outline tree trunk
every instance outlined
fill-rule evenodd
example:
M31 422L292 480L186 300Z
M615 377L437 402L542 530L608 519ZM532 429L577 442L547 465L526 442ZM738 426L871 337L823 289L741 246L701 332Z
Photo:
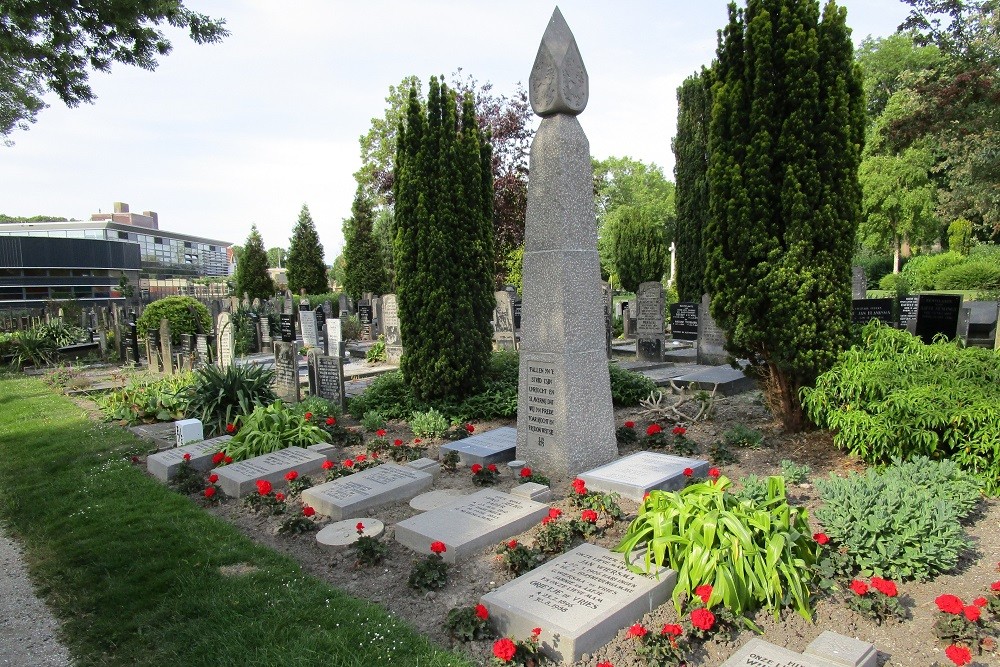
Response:
M785 432L793 433L802 431L807 427L807 421L798 394L799 385L773 364L767 364L767 377L762 378L766 401L774 416L781 421Z
M900 237L897 235L895 235L893 245L894 256L893 267L893 274L899 274L900 270Z

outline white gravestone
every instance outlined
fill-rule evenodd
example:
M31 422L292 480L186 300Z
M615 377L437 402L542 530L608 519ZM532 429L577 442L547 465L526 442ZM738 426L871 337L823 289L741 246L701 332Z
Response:
M174 421L175 433L175 445L180 446L199 441L204 440L203 430L203 426L201 421L197 419L186 419Z
M758 638L753 638L721 665L725 667L875 667L877 663L877 654L872 645L830 633L824 633L807 648L805 654L799 654L789 649L777 646ZM810 653L810 651L825 651L835 645L846 648L847 652L838 650L817 654ZM829 634L851 643L837 642L831 643Z
M401 500L407 500L432 486L434 475L412 468L391 463L384 464L310 488L302 492L303 502L312 506L318 513L340 520L360 516L371 508Z
M320 469L327 458L322 454L295 446L217 468L212 471L219 475L219 485L227 495L238 498L257 492L256 481L265 479L277 488L286 484L285 474L293 470L297 471L300 475L307 475Z
M224 449L231 436L225 435L214 438L166 450L150 455L147 459L147 469L149 473L162 481L168 481L174 477L183 463L185 454L190 454L188 463L194 470L207 471L213 466L212 458L218 452Z
M404 350L402 341L397 299L395 294L390 294L382 296L382 304L384 324L384 334L386 357L388 363L397 364L400 360Z
M216 325L217 337L217 363L221 368L225 368L233 364L235 342L234 331L229 313L224 312L219 314Z
M515 428L509 427L503 427L464 438L441 446L440 450L443 454L452 451L457 452L463 465L498 463L510 461L515 458L517 432Z
M340 348L340 344L342 341L341 319L337 318L328 318L326 321L326 338L327 354L331 356L342 356Z
M304 343L307 346L313 348L318 346L318 334L316 317L312 310L299 310L300 326Z
M710 467L708 461L645 451L625 457L606 465L581 473L578 477L585 482L589 490L619 493L622 497L641 502L644 495L651 490L676 490L685 487L685 477L682 472L687 468L691 468L695 477L704 477Z

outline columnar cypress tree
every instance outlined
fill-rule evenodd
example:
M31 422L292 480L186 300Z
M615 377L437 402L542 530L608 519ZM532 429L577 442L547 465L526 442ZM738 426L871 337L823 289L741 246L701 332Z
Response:
M384 294L388 292L388 280L380 245L373 235L374 216L371 203L361 186L359 186L352 207L352 217L344 221L344 230L345 244L343 254L345 262L345 291L355 299L359 299L364 292L371 292L375 294Z
M676 188L675 201L677 215L675 239L676 249L677 288L680 301L699 301L705 291L704 278L706 260L703 233L709 217L708 171L709 161L708 139L711 116L711 95L712 71L704 68L700 73L688 77L677 90L678 107L677 134L673 143Z
M804 426L799 391L829 367L846 344L850 318L850 260L860 213L860 189L856 178L863 135L863 100L860 75L853 62L845 11L829 1L821 23L817 0L750 0L744 12L730 4L730 20L719 46L710 139L710 220L704 232L711 243L707 256L706 284L713 295L711 312L728 334L728 350L737 356L747 358L764 380L773 408L788 430Z
M642 282L653 281L660 281L669 266L669 254L665 227L662 220L655 219L649 209L636 205L626 205L618 208L609 216L610 220L615 269L622 288L635 293Z
M401 329L405 353L400 365L406 382L416 396L423 399L459 397L480 388L491 350L491 322L494 305L493 272L492 183L489 148L477 125L471 98L463 101L460 123L457 115L455 94L432 77L428 96L426 117L422 114L415 87L411 89L406 121L399 129L394 179L396 237L395 244L396 272Z
M235 287L236 295L242 298L245 293L252 299L256 298L267 299L275 293L275 286L268 272L268 261L263 240L254 224L238 260L235 278Z
M290 241L287 262L288 287L294 294L304 287L307 294L322 294L328 291L327 269L325 264L323 248L307 205L303 204Z

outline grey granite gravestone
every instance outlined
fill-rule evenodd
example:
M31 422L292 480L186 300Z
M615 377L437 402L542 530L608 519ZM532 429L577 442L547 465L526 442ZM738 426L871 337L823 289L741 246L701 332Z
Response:
M589 142L575 115L585 108L590 91L587 74L571 31L557 7L542 38L529 80L529 97L534 113L543 117L531 145L522 279L523 285L522 340L519 369L517 457L552 474L569 475L614 459L617 454L603 319L600 271L593 200L593 178Z
M430 544L435 541L444 542L447 550L442 556L446 562L451 563L520 533L535 525L548 515L549 506L492 489L484 489L437 508L399 522L396 526L395 539L405 546L421 554L428 554Z
M664 334L664 320L665 296L662 284L654 281L639 284L637 295L636 329L637 343L637 359L644 361L662 361Z
M309 386L310 394L323 398L344 409L345 405L343 362L342 358L338 356L329 356L321 354L318 350L310 350L307 356Z
M434 475L408 466L391 463L383 464L315 486L302 492L302 500L322 514L338 520L361 516L369 509L396 501L407 500L429 488L433 483Z
M704 294L701 303L698 314L698 334L696 346L697 354L697 363L704 365L719 365L728 363L729 356L724 347L726 342L725 333L715 322L709 310L711 298L708 294Z
M969 332L969 343L984 346L990 346L995 341L1000 313L1000 308L997 301L971 301L966 304L970 309Z
M287 403L298 403L300 399L300 391L296 347L295 343L275 342L275 357L274 374L275 392L278 398Z
M633 319L631 315L634 312L628 300L622 303L621 313L622 311L623 331L623 338L628 339L634 338L634 332Z
M223 312L218 316L216 324L217 336L217 363L219 367L225 369L233 363L235 349L235 333L230 313Z
M612 313L612 291L609 283L602 281L601 286L604 305L605 335L606 333L606 352L609 360L612 356L613 320Z
M811 643L804 654L797 653L789 649L780 647L756 637L751 639L733 655L723 663L721 667L877 667L877 652L871 644L826 631Z
M197 366L199 367L207 364L211 362L209 347L209 337L205 334L196 334L196 350Z
M867 281L864 268L864 266L852 266L852 299L865 299L867 295Z
M196 470L207 471L213 466L212 459L215 454L225 448L232 436L225 435L169 449L150 455L147 459L147 470L154 476L162 481L168 481L175 476L183 463L184 454L189 454L190 458L187 464Z
M309 347L318 347L318 335L316 319L311 310L307 308L299 311L299 324L304 344Z
M670 305L671 329L671 338L675 340L697 341L699 304L694 302L681 302Z
M163 317L160 322L159 333L161 358L162 369L164 373L173 374L175 370L172 343L172 337L169 320Z
M971 315L971 308L967 306L963 306L960 310L957 325L956 338L964 342L967 342L969 334Z
M384 334L383 307L383 301L381 296L373 296L371 302L373 315L372 332L373 338L375 339Z
M580 473L578 477L585 482L589 490L618 493L623 497L640 502L646 493L655 489L664 490L676 490L685 487L685 477L682 472L687 468L691 468L694 476L704 476L710 467L708 461L644 451L620 459L600 467Z
M374 340L372 327L373 323L373 309L370 302L362 301L358 303L357 311L358 317L361 327L360 340L365 341L370 341Z
M383 295L383 304L384 330L386 359L388 363L398 364L403 354L404 350L398 313L398 306L396 294Z
M160 353L159 329L148 329L145 341L146 349L146 354L149 371L155 373L161 373L163 370Z
M326 335L325 341L326 343L326 354L332 356L343 357L342 324L340 318L327 318L325 327Z
M513 301L509 292L502 290L495 292L496 305L494 311L493 323L494 327L494 341L499 349L517 350L513 312Z
M632 573L625 564L624 556L590 543L584 543L483 596L481 602L487 608L492 626L499 636L528 637L536 626L543 630L539 638L541 652L554 660L564 664L578 661L584 653L592 653L612 640L620 630L640 621L645 614L669 601L677 576L676 572L661 567L651 575Z
M328 459L323 454L299 447L293 446L272 453L259 456L213 469L212 472L219 475L219 485L227 495L238 498L248 495L256 491L256 481L261 480L270 481L275 488L286 485L285 475L293 469L303 476L322 469L322 464Z
M339 298L339 314L341 318L347 317L350 313L348 297L342 293Z
M445 453L453 451L457 453L463 465L498 463L514 460L516 453L517 430L509 426L496 429L464 438L441 446L442 457Z
M261 351L267 353L273 353L273 340L271 330L271 317L263 314L260 318L261 346Z

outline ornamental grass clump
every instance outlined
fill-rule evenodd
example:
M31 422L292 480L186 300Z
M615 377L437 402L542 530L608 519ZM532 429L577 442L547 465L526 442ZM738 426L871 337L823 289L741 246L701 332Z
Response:
M227 444L226 453L237 461L277 451L292 446L306 447L326 441L326 432L312 421L312 415L308 418L287 407L282 401L278 400L266 407L257 407L249 415L236 417L234 422L237 432Z
M776 475L767 479L767 497L760 503L740 499L727 491L731 481L721 474L712 480L696 482L677 492L652 491L643 502L622 541L614 550L628 554L638 549L644 551L644 569L630 564L630 570L650 572L656 566L666 566L679 572L672 597L679 613L683 600L692 598L698 586L711 585L715 592L713 603L720 602L736 616L750 616L759 606L771 610L777 619L783 606L793 606L806 620L811 619L810 586L818 548L809 531L806 509L788 505L784 480Z
M250 414L255 408L272 403L277 398L272 388L274 370L251 364L243 366L230 365L223 369L213 365L205 366L193 372L191 384L181 390L187 401L186 416L199 419L203 424L207 438L223 434L227 424L235 422L238 416Z

